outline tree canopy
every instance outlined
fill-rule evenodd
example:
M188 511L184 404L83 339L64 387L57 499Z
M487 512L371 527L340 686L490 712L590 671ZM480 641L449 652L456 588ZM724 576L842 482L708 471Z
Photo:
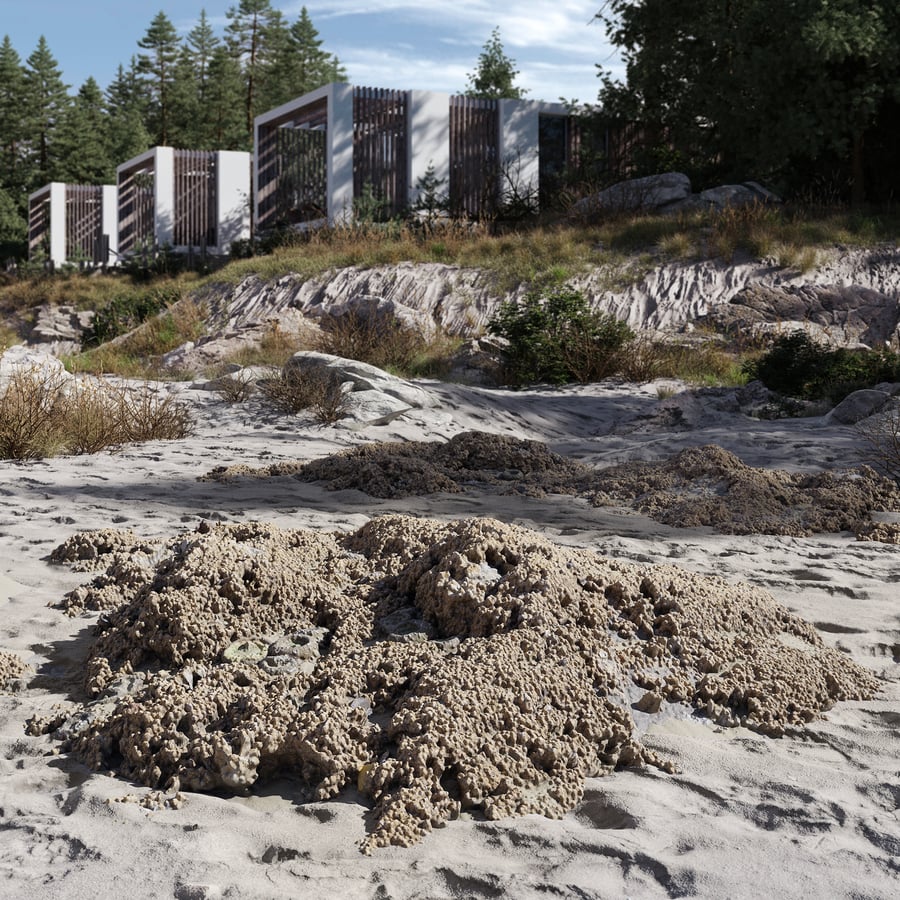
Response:
M607 114L642 123L651 145L648 167L663 162L686 169L702 178L764 179L783 189L825 183L858 201L883 195L891 181L884 169L886 148L900 138L900 4L891 0L608 0L598 14L613 45L620 49L627 68L624 84L604 72L599 101Z
M506 55L501 41L499 28L495 27L482 49L475 71L469 74L466 95L470 97L489 99L523 99L528 90L515 86L515 79L519 72L515 67L515 61Z

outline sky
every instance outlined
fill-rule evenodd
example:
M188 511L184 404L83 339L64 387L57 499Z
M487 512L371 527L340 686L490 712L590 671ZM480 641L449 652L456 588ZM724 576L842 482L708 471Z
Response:
M462 93L493 28L498 27L504 50L520 71L515 84L526 89L529 100L595 102L600 85L596 65L601 64L621 75L621 66L606 40L602 24L594 18L603 0L518 0L504 5L486 0L422 0L418 2L347 0L273 0L272 6L285 14L289 24L296 20L304 4L323 42L323 50L337 54L354 85L401 89L419 89ZM0 0L0 38L7 33L24 64L43 34L72 93L91 75L104 89L115 76L118 64L128 65L131 56L141 51L137 44L158 12L164 11L183 37L193 26L203 8L220 37L226 23L225 12L236 0Z

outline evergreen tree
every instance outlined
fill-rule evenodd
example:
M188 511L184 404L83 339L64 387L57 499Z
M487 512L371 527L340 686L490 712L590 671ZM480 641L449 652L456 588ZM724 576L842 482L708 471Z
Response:
M269 0L240 0L238 7L230 7L225 16L230 20L226 30L228 44L233 54L242 64L245 83L244 109L246 134L252 137L254 117L258 114L259 98L262 76L267 63L269 28L277 18Z
M251 150L252 137L247 135L244 108L244 83L239 63L225 46L219 46L212 53L209 65L209 79L205 102L202 112L202 145L220 149Z
M132 57L128 70L119 65L116 77L107 89L106 96L106 103L109 116L108 127L109 154L114 166L119 165L147 150L151 145L151 137L144 123L148 100L145 86L138 73L136 58Z
M157 145L168 145L171 137L170 130L172 119L172 95L176 62L179 56L180 42L175 27L162 10L153 19L144 36L137 45L150 53L138 55L138 71L146 76L151 99L147 126Z
M340 82L346 80L346 72L336 56L328 53L321 48L323 42L310 17L307 8L303 5L298 19L290 28L289 35L291 65L285 87L286 99L299 96L330 82Z
M10 192L0 186L0 253L4 259L9 255L25 255L25 244L27 236L27 223L19 204Z
M19 56L7 35L0 46L0 190L7 189L9 199L23 195L28 178L24 156L26 123L26 96L25 73Z
M50 181L56 165L54 141L54 133L61 119L71 102L60 71L45 39L42 35L36 48L28 58L25 73L27 112L26 130L34 163L34 169L28 187L34 189Z
M495 28L492 32L490 39L486 42L479 57L476 70L468 75L469 85L465 94L470 97L489 99L523 99L527 91L514 85L515 79L519 72L515 67L515 61L506 55L500 38L499 28Z
M220 46L220 42L208 20L206 10L202 8L198 24L187 34L186 43L193 62L198 88L197 92L199 100L202 102L205 96L209 80L209 67L214 52Z
M189 46L184 45L181 49L174 67L169 96L171 110L169 132L169 141L172 146L194 149L204 149L205 145L202 135L202 126L199 118L201 109L200 85L194 57Z
M60 120L55 141L56 153L54 180L79 184L96 184L109 183L114 179L115 167L110 156L109 135L109 116L106 110L103 94L95 80L90 77L80 89L73 101Z
M600 15L613 45L621 49L626 65L627 83L615 82L607 72L599 98L607 114L641 123L671 161L707 183L715 179L764 179L785 190L815 175L829 173L852 183L854 200L864 197L866 180L877 174L866 158L866 146L878 146L890 131L900 99L900 5L894 0L728 0L610 0Z

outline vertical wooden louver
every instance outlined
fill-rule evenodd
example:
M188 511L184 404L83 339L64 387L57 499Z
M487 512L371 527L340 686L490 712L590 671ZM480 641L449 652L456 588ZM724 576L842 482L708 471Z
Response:
M353 92L353 148L354 198L358 201L364 197L368 187L379 206L379 219L403 213L408 203L407 151L408 118L408 95L406 91L356 87Z
M211 151L175 150L174 155L174 200L175 220L173 224L173 242L176 247L197 248L214 248L217 244L216 159L216 153Z
M153 244L155 239L154 162L152 158L137 163L128 169L119 172L118 189L119 253L124 254L134 252Z
M265 123L258 131L257 155L258 163L257 186L257 227L262 230L280 225L314 221L327 216L327 100L323 98L308 106L293 110L282 117Z
M499 169L499 111L498 101L460 96L450 98L450 178L449 191L451 208L454 214L477 218L491 215L497 200Z
M66 226L66 260L71 261L88 261L94 258L96 241L102 236L103 220L102 214L103 192L102 186L82 185L67 185L65 210Z

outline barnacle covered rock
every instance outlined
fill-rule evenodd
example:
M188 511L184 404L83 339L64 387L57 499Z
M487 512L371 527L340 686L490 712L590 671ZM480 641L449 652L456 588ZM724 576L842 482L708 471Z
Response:
M283 530L264 524L208 526L174 540L130 600L101 619L87 666L86 686L96 699L47 723L74 752L95 768L114 769L157 790L247 790L271 775L290 771L307 782L311 799L328 799L352 784L374 801L371 827L362 849L411 843L468 808L492 818L530 813L559 817L579 803L585 778L630 765L673 766L641 744L632 713L664 715L670 709L699 710L721 725L740 725L774 736L810 720L840 699L870 696L878 687L873 675L824 645L815 630L760 590L663 566L637 566L600 558L594 552L557 546L535 532L488 519L439 522L386 515L347 535Z

